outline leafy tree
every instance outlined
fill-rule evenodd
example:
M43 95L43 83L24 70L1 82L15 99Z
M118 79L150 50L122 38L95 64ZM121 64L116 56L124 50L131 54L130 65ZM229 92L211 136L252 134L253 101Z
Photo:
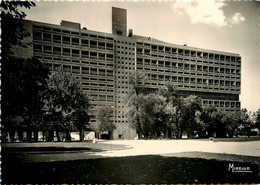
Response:
M145 139L149 139L147 138L152 137L154 132L153 131L154 128L153 124L153 108L154 108L152 104L153 104L153 102L148 100L148 97L146 96L144 96L143 99L140 109L140 111L138 112L140 115L141 134L143 135Z
M214 123L216 135L217 138L222 138L226 137L226 126L224 122L223 123L223 118L226 112L226 111L220 109L216 109L218 110L214 112Z
M25 13L21 11L21 8L29 9L37 5L32 1L1 1L1 42L2 82L2 92L3 120L3 125L7 128L11 128L18 130L18 135L20 140L23 140L23 132L25 128L27 132L27 138L30 143L33 130L34 132L36 142L38 138L38 133L37 129L42 121L41 116L42 115L41 108L42 104L41 97L41 93L45 87L48 71L41 62L34 58L32 59L23 59L15 58L13 50L14 46L23 47L27 47L30 43L25 42L25 38L30 36L30 33L26 32L23 26L22 20L26 17ZM14 135L14 129L10 132ZM15 122L15 128L13 127Z
M166 130L166 120L167 118L165 112L166 105L165 98L157 94L149 94L144 97L144 100L140 109L140 115L141 113L140 120L142 131L142 133L147 139L149 135L155 137L155 138L159 138L161 134L161 131L163 131L165 136Z
M11 132L13 133L12 129L19 129L22 133L25 128L27 132L27 138L29 142L31 141L32 131L35 130L41 121L42 109L43 106L42 93L47 87L47 81L49 70L42 62L35 58L23 59L12 57L13 58L8 58L8 62L5 64L9 66L2 71L2 114L3 126ZM12 120L16 120L20 117L19 122ZM16 126L12 124L12 123L16 123Z
M205 127L204 123L200 120L201 110L201 100L199 97L191 95L183 99L182 116L182 123L185 127L185 129L187 132L188 139L189 138L194 138L194 136L198 133L200 138L205 132ZM197 133L195 132L196 130L197 132Z
M111 140L112 138L112 134L114 129L116 128L114 124L112 119L113 117L113 109L112 109L109 107L101 107L98 112L97 118L99 123L98 126L99 133L100 132L108 132L108 134L110 138Z
M60 68L51 74L48 81L48 88L45 94L45 104L44 108L45 114L45 118L52 124L50 125L51 131L55 130L58 141L62 141L60 137L59 132L64 131L66 132L66 139L67 141L71 140L70 133L73 126L75 126L81 131L88 122L89 120L87 113L89 106L89 100L87 96L83 92L81 88L80 83L71 73L65 72ZM52 139L52 135L51 137L50 141Z
M222 128L224 131L219 137L225 137L227 133L228 137L232 138L234 135L238 137L238 135L247 135L249 138L251 134L251 129L254 127L253 122L250 117L251 113L252 112L248 112L247 109L243 109L239 111L227 112L222 112L222 116L221 120ZM223 128L224 126L224 130Z
M179 95L178 97L179 92L177 88L177 86L173 85L170 83L166 83L165 87L167 88L165 89L161 89L159 90L159 94L166 98L166 102L169 103L167 102L172 102L173 104L173 106L177 106L178 105Z
M76 95L74 98L75 104L73 104L74 109L72 113L72 117L73 125L78 129L80 138L80 141L83 141L83 136L84 130L89 129L88 127L90 119L90 117L88 114L90 106L91 107L89 99L84 93L82 89L80 88L78 88L76 94Z
M129 109L128 115L129 121L131 124L133 128L135 128L138 134L138 139L142 138L142 131L140 119L140 108L144 98L145 90L144 83L145 85L145 75L142 73L136 72L129 77L129 81L130 91L127 98L127 101Z
M182 117L182 112L183 98L181 97L179 97L179 93L177 87L171 84L172 83L167 83L166 85L166 89L161 89L160 92L161 95L166 98L166 102L167 104L165 110L167 119L166 120L168 136L171 137L172 135L172 131L173 133L175 132L176 137L180 139L181 137L182 139L182 133L183 127L181 119Z
M251 133L251 129L253 129L254 125L252 120L251 119L251 115L252 113L248 111L248 110L244 108L245 109L241 109L240 113L239 111L239 117L240 115L239 119L240 125L243 133L249 137L250 137Z
M206 106L204 107L203 107L200 118L201 118L201 119L205 124L206 129L208 133L209 138L214 136L215 128L216 130L216 125L218 121L217 119L218 113L218 109L216 107L212 106Z
M239 113L235 112L224 112L223 115L221 122L222 120L222 122L225 126L225 131L228 136L228 137L232 138L239 125Z
M23 39L29 36L30 36L30 34L26 32L21 21L22 20L26 17L26 14L20 10L21 7L28 9L37 5L32 1L1 1L1 30L2 28L1 37L1 51L2 59L5 63L5 61L8 57L13 55L12 46L16 45L21 46L26 48L27 44L23 42Z
M260 109L258 109L258 111L256 113L256 128L258 128L259 132L260 135Z
M79 108L76 108L74 112L73 111L72 116L73 122L75 126L78 130L79 131L80 141L83 141L83 131L86 130L90 120L90 116L88 114L89 104L89 100L87 100L89 99L85 100L85 105L81 105L83 106Z

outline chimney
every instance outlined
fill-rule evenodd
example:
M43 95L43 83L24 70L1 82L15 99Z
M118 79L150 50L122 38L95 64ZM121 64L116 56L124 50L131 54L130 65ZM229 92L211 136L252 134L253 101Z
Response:
M133 29L129 29L128 37L132 37L133 33Z

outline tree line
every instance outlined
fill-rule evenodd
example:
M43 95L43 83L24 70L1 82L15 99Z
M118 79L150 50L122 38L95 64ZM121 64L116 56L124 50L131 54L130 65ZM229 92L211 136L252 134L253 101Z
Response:
M146 78L144 74L136 73L130 77L129 81L131 87L127 99L127 103L129 108L128 117L132 127L138 132L138 138L176 138L181 139L185 134L188 138L225 137L230 137L242 135L250 136L258 133L260 129L260 109L255 113L250 112L245 109L238 111L224 111L213 106L202 106L201 99L199 97L192 95L186 97L182 97L179 92L177 87L170 83L166 84L164 88L151 92L145 85Z
M28 142L32 142L32 133L33 135L34 141L38 141L38 131L43 131L43 139L49 141L54 141L54 133L55 131L58 142L62 140L60 134L65 133L66 140L71 140L70 133L73 130L78 130L80 134L80 140L83 139L82 131L87 129L89 119L89 114L90 102L88 96L83 91L80 83L78 79L70 73L64 71L60 68L53 72L50 72L42 62L34 58L22 59L20 58L10 57L8 61L5 61L7 66L3 67L2 79L2 135L4 135L8 132L12 142L15 140L15 132L18 132L19 140L24 141L23 133L26 132L26 138Z

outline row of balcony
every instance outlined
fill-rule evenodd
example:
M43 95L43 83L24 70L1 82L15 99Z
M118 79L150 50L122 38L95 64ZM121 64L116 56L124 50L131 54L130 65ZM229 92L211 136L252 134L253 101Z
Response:
M228 66L241 67L241 63L232 63L225 61L204 60L189 58L178 57L160 56L155 55L149 56L142 56L138 55L137 58L140 63L140 65L153 65L160 62L166 62L164 63L174 62L178 62L190 64L197 64L201 63L213 65Z
M174 84L178 87L179 90L190 90L204 92L216 92L223 93L223 92L227 93L227 92L231 94L239 94L240 92L240 88L234 87L226 87L226 88L222 86L213 86L205 85L187 84L175 82L171 82ZM156 89L159 87L165 87L165 82L153 81L149 81L151 82L146 82L145 85L150 88Z
M207 65L189 64L173 62L158 61L152 61L152 63L143 63L143 61L140 61L139 57L137 60L137 65L139 65L145 67L153 67L168 68L172 68L188 70L199 71L211 72L220 73L224 73L224 69L228 74L235 73L236 68L235 70L234 68L223 68L218 66L218 67L211 66ZM239 72L240 70L237 69Z
M49 38L48 33L49 35L52 34L58 36L62 35L71 36L83 38L87 38L91 39L100 40L113 41L113 38L111 37L99 35L92 34L86 33L78 32L67 30L50 27L43 26L33 25L33 36L41 38L42 36L40 35L45 34L45 37Z
M155 45L142 45L144 44L142 43L137 43L137 46L144 46L142 47L137 47L137 54L143 55L162 54L167 54L180 56L184 56L189 57L206 59L220 61L236 62L241 63L241 57L225 55L217 53L212 53L200 51L196 51L188 49L175 48L162 46Z
M39 54L42 53L52 55L65 56L69 57L73 57L89 59L101 60L108 61L113 61L114 59L114 58L113 54L103 53L87 51L82 50L78 50L66 48L57 48L49 46L43 47L43 50L42 47L39 45L34 45L33 52L37 54L38 52Z
M151 75L152 76L148 76L149 81L153 82L154 81L166 81L182 83L187 84L194 84L199 85L214 86L231 87L235 87L240 88L241 83L237 81L229 81L208 79L198 79L186 77L177 77L175 76L171 78L172 77L168 77L170 76L164 78L163 76L159 76Z
M52 63L49 62L52 62L59 65L67 65L67 64L79 66L86 66L103 69L114 69L114 64L112 63L106 63L98 61L88 61L80 60L82 61L76 60L72 60L65 58L60 58L44 57L36 55L35 56L35 57L49 65L51 65L50 68L51 70L52 68Z
M49 34L49 36L48 37L43 35L43 37L41 36L33 36L33 41L36 42L44 42L51 43L68 45L75 46L88 47L96 49L106 50L110 50L113 51L114 47L113 48L113 43L90 40L75 38L68 37L64 36L57 36Z
M177 69L177 68L169 70L163 70L151 68L143 68L137 67L137 69L141 71L145 71L147 72L152 71L154 73L159 73L157 74L164 73L175 73L191 75L207 76L229 78L235 78L240 79L240 70L232 71L234 72L226 71L220 71L220 72L204 70L205 71L199 70L189 70L181 68L182 69Z
M240 102L224 101L208 100L204 100L203 98L202 103L202 105L206 106L206 105L218 107L233 108L240 108Z

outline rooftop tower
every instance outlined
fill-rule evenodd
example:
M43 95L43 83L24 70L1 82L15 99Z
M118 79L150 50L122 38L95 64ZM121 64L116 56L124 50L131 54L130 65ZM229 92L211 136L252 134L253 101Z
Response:
M112 34L116 35L125 36L126 36L127 32L127 13L126 9L116 8L117 7L112 7Z

